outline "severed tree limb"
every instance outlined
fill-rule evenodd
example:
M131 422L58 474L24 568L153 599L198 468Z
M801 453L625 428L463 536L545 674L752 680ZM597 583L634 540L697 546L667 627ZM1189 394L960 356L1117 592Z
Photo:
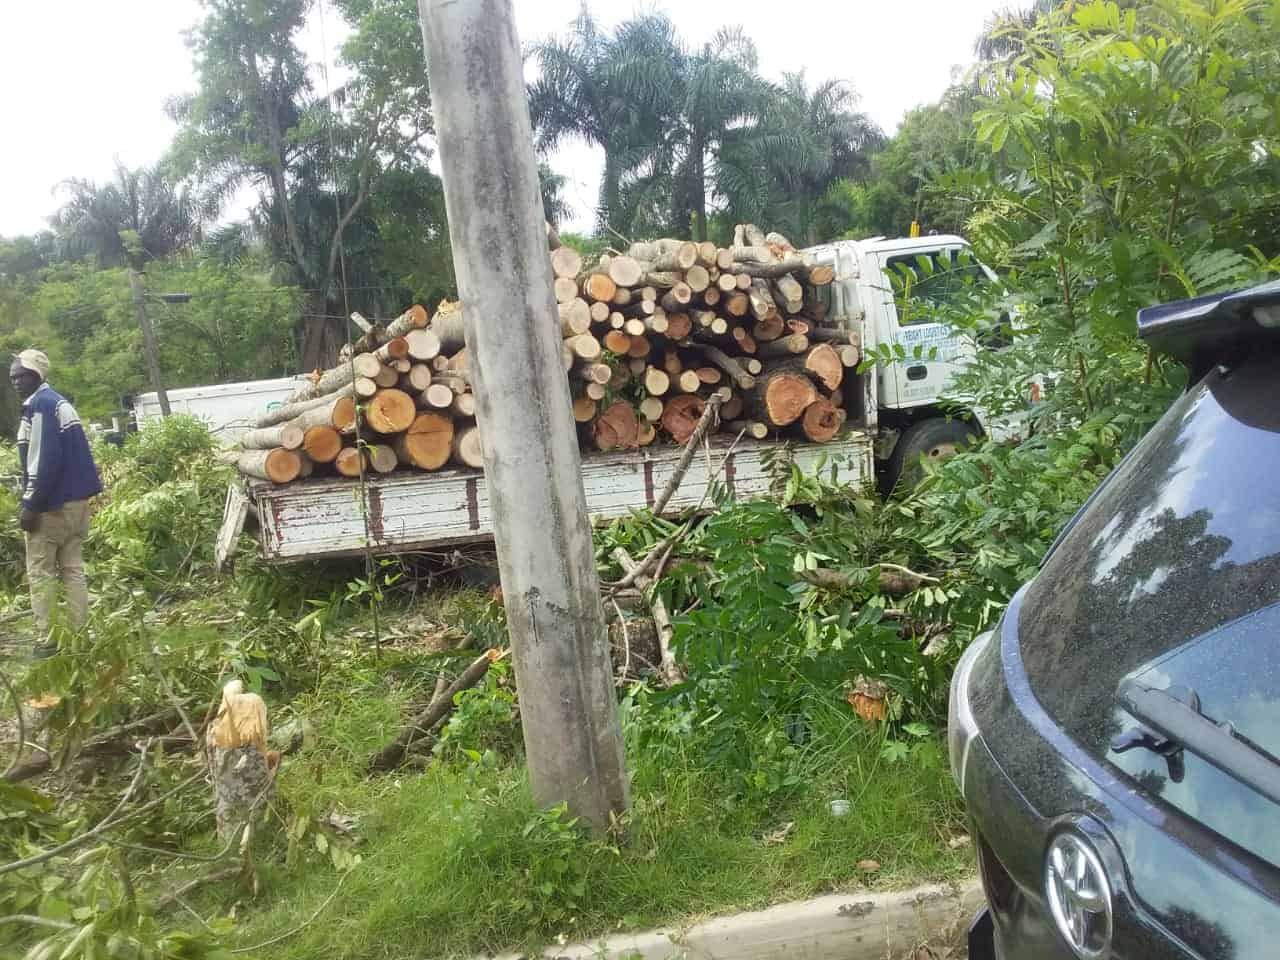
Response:
M881 563L876 565L879 569L876 587L879 592L894 596L901 596L912 592L927 584L935 584L941 582L936 578L917 573L905 567L890 563ZM834 570L821 568L801 573L801 579L820 587L836 590L847 589L859 586L860 582L857 575L844 574Z
M507 655L505 650L495 656L487 652L473 661L463 673L448 686L440 697L434 698L428 707L413 717L393 740L368 762L367 768L371 773L392 769L402 761L411 743L420 732L429 731L452 711L454 704L454 697L459 693L476 685L488 671L490 664Z
M661 672L666 686L672 686L683 681L685 676L675 659L670 646L674 631L665 605L654 586L654 580L639 571L639 565L622 546L614 550L612 555L614 559L626 573L636 572L636 583L643 590L650 589L650 607L657 632L661 661Z

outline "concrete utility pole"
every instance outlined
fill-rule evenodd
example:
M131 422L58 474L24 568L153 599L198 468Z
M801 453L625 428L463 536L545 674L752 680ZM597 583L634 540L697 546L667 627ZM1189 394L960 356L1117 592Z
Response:
M510 0L419 0L454 263L464 314L470 372L474 387L502 586L520 695L522 723L534 799L544 806L566 801L571 812L600 829L627 806L629 793L604 618L583 489L571 397L561 362L561 340L519 44Z
M157 394L162 417L167 418L171 413L168 397L163 382L159 364L158 347L154 331L146 311L145 298L141 273L132 267L128 270L132 296L139 324L143 334L143 347L152 385Z

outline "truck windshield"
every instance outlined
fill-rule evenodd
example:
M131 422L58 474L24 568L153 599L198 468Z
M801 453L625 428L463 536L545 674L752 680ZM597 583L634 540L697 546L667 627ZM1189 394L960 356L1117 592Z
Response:
M886 259L886 270L894 286L895 296L899 303L899 322L904 325L936 321L938 307L960 307L990 280L984 268L967 250L944 249L916 253L897 254Z

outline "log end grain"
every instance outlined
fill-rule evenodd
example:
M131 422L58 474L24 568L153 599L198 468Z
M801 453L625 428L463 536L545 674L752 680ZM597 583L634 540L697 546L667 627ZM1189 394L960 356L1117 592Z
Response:
M394 434L406 430L413 422L417 414L416 405L413 397L401 390L392 388L380 390L366 405L365 417L371 428L379 433Z
M672 398L665 403L661 421L663 428L678 443L684 444L694 432L705 407L705 401L695 394L682 394Z
M302 446L309 459L317 463L327 463L332 462L342 448L342 440L339 431L332 426L320 425L315 425L306 430Z

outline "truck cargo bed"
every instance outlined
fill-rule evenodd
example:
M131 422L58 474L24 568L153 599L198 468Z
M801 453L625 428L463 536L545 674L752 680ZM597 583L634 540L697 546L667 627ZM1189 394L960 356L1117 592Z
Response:
M276 485L261 480L231 487L223 533L219 540L219 562L231 548L247 511L257 515L257 538L265 560L280 563L364 553L367 544L378 554L403 553L492 538L489 496L482 472L452 469L437 472L372 476L365 480L366 509L362 509L359 481L342 478L327 478ZM735 498L759 499L772 489L768 458L813 470L821 461L844 484L868 483L873 479L872 444L867 432L852 429L843 438L821 445L740 440L735 446L723 435L712 442L710 455L697 454L665 512L676 513L699 504L713 472ZM588 509L593 521L613 519L652 505L672 473L682 452L679 447L665 446L618 453L583 455L582 474Z

